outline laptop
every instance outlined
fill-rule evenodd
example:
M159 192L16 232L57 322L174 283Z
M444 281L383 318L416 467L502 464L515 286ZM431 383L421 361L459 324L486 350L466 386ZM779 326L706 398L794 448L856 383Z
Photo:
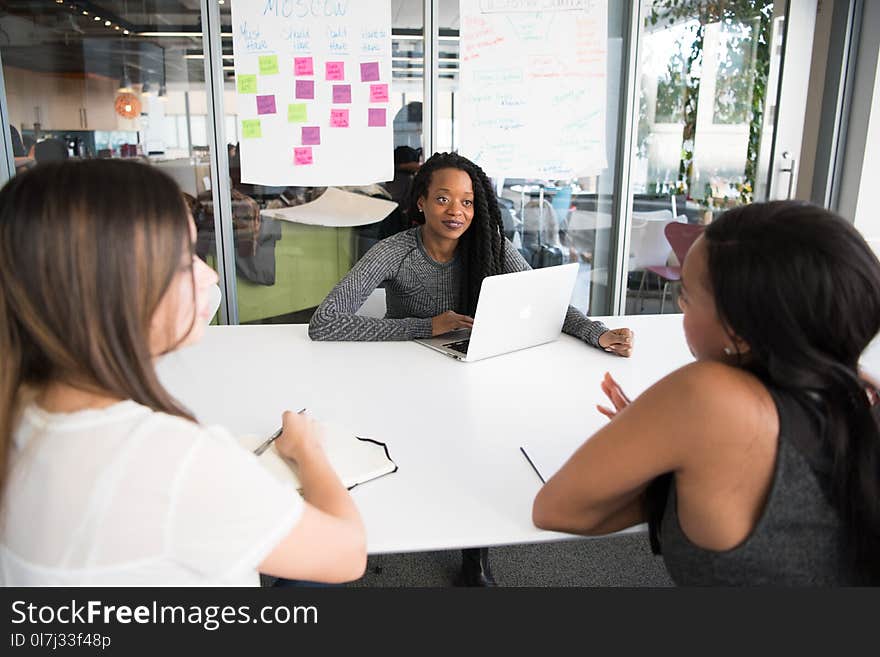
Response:
M460 361L471 362L551 342L560 336L579 268L578 262L562 265L487 277L483 280L472 329L459 330L431 338L415 340L416 342Z

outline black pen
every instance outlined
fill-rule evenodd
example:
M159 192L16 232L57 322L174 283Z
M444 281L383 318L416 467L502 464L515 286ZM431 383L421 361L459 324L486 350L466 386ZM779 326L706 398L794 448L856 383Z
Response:
M275 440L280 436L283 431L283 425L270 436L270 437L254 450L254 454L258 456L264 453ZM307 408L304 408L297 412L301 414L305 412Z
M528 455L525 449L521 445L520 449L523 455L531 466L535 472L542 483L547 483L546 482L540 472L531 459Z

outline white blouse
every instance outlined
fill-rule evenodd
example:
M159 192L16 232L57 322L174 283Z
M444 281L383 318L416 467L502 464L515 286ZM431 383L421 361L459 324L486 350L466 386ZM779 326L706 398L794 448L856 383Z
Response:
M102 409L63 414L49 413L32 404L24 409L12 441L7 482L0 501L0 582L3 586L176 585L259 586L258 565L290 531L300 518L304 503L293 486L275 479L224 428L199 426L181 418L157 412L130 400Z

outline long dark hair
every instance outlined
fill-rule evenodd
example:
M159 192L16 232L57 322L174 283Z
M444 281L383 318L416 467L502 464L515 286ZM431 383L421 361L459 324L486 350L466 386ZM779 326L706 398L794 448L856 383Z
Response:
M166 175L147 165L111 159L43 164L13 178L0 191L0 352L3 362L0 372L0 491L5 480L10 440L24 389L35 389L57 380L86 390L132 400L156 410L194 420L161 386L154 369L149 337L152 318L191 244L188 223L188 211L178 186Z
M771 386L786 390L808 408L817 406L824 422L824 443L830 463L830 499L840 514L858 574L874 584L880 583L880 410L871 407L869 396L874 391L859 375L858 362L863 351L880 330L880 262L853 226L832 212L804 203L782 201L744 206L728 211L708 227L705 234L708 251L708 275L720 319L727 329L747 342L750 351L741 364Z
M471 161L455 153L435 153L420 168L413 181L408 214L416 223L423 224L425 220L418 210L418 199L426 197L433 172L443 169L456 169L467 173L471 179L474 193L474 218L469 228L460 238L456 253L462 264L458 312L472 316L475 312L483 279L488 276L503 273L504 253L503 225L500 211L492 184L482 169Z

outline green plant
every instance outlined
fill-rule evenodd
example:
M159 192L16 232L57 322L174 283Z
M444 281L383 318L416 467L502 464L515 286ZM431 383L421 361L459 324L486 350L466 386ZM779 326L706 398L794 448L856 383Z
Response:
M721 103L714 102L713 114L720 113L721 122L735 122L749 114L749 136L743 185L748 187L748 192L739 191L741 198L750 198L754 188L763 119L770 52L769 41L773 4L772 0L655 0L646 21L653 25L673 25L690 21L691 45L685 63L682 115L684 120L679 168L679 185L692 197L694 147L706 26L713 23L750 26L750 39L735 36L729 40L727 54L719 69L721 81ZM678 67L675 53L669 62L672 68ZM746 46L751 46L751 57L744 56ZM754 69L750 76L746 69Z

